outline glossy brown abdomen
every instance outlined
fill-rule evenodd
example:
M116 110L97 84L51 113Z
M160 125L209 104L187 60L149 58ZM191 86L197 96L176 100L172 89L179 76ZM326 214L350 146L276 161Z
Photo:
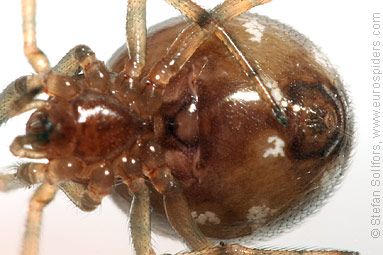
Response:
M254 85L250 82L226 47L214 35L200 46L176 77L171 80L165 92L164 99L165 103L160 112L165 129L162 133L162 144L166 157L166 161L173 173L181 182L193 216L204 233L211 237L232 238L254 233L264 236L288 226L287 219L298 221L315 210L328 195L339 179L347 162L352 138L348 135L352 130L348 103L344 90L336 72L313 44L301 35L294 31L277 22L261 16L244 15L226 25L231 35L246 55L251 64L257 67L260 76L280 106L284 108L288 121L287 127L278 122L270 108L260 98ZM148 38L147 69L160 58L184 26L172 20L158 27ZM126 51L120 50L110 62L113 71L121 71ZM163 213L160 199L153 194L153 205L156 211Z

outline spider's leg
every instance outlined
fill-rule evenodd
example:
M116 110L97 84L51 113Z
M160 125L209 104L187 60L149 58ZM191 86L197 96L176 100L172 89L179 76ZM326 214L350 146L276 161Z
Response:
M192 23L179 33L177 37L168 50L165 56L160 60L153 65L146 77L147 79L147 84L151 84L161 93L162 91L167 85L172 77L174 77L194 53L199 46L208 38L210 34L208 30L204 30L197 23ZM147 90L150 90L149 86L145 86Z
M17 176L14 174L0 174L0 191L2 192L6 192L15 189L21 188L25 186L21 183L15 178Z
M216 36L222 41L231 53L236 59L240 66L242 70L248 78L249 81L251 82L262 99L270 108L273 111L274 115L281 125L286 126L287 124L287 118L285 113L279 105L278 98L276 98L272 95L270 86L277 86L275 81L261 72L262 70L258 63L256 59L252 59L252 65L244 53L240 48L229 35L225 28L222 24L217 24Z
M235 17L257 5L269 2L269 0L245 0L227 0L213 9L210 14L202 8L200 8L190 0L181 1L179 0L166 0L170 3L184 15L201 26L204 30L208 30L206 24L210 22L216 25L214 31L216 35L225 45L231 53L235 57L241 68L260 95L264 102L266 102L272 110L279 122L283 125L287 125L287 120L284 111L279 107L278 100L272 96L270 89L266 85L274 82L270 77L261 76L261 68L255 58L251 65L244 53L227 32L223 24L227 21Z
M224 21L232 19L249 10L258 5L262 5L267 3L271 1L272 0L226 0L221 4L217 6L212 10L211 14L217 17L222 21Z
M103 161L95 163L87 167L83 161L75 157L69 157L67 158L63 158L51 160L48 164L40 163L26 163L19 165L16 170L16 174L6 177L0 179L6 180L8 182L13 182L19 187L24 187L39 184L43 184L56 185L62 189L75 205L84 211L90 211L95 209L101 202L104 197L110 194L112 186L114 182L114 176L110 165ZM73 179L82 180L85 184L75 183L71 181ZM8 186L5 182L2 186L7 187Z
M182 186L172 174L170 169L166 165L162 148L156 140L149 140L140 148L144 148L140 157L142 161L142 172L149 179L156 191L162 195L166 214L169 222L186 244L192 251L197 250L201 250L212 246L211 243L200 230L196 223L193 219L186 199L183 194Z
M125 72L128 76L133 77L139 77L144 66L145 66L146 48L146 0L129 0L128 5L126 21L126 41L129 52L130 58L125 68Z
M78 45L70 50L59 62L52 70L44 74L27 76L20 77L7 86L0 95L0 125L3 124L10 118L32 109L41 109L47 107L47 102L43 100L35 99L38 94L44 92L52 96L57 96L68 99L72 98L78 94L80 90L72 76L83 70L85 76L89 82L90 89L103 92L107 89L109 74L102 62L97 60L94 53L89 47L82 45Z
M272 0L227 0L222 3L214 8L210 13L190 0L164 0L168 3L181 12L185 16L196 23L202 26L212 16L217 17L222 22L229 20L237 16L258 5L261 5L269 2Z
M130 205L129 218L129 226L134 250L136 255L154 255L155 253L151 246L151 205L150 201L151 191L147 184L147 180L143 174L143 166L141 162L141 153L139 150L139 146L138 146L124 153L118 158L113 161L113 168L115 175L122 179L120 185L124 185L127 187L132 198Z
M41 151L35 150L27 147L25 146L30 145L38 139L38 137L29 135L26 135L22 136L17 136L13 141L10 147L10 151L16 156L29 158L38 159L46 158L47 157L47 153L45 151Z
M135 178L127 183L127 185L133 196L130 211L129 227L135 252L140 255L145 255L154 254L154 252L151 248L151 240L150 217L150 191L148 187L145 182L145 178Z
M41 168L45 168L45 164L38 163L33 166L29 163L25 163L15 167L16 173L0 174L0 191L5 192L16 189L23 188L36 184L40 184L44 181L41 175ZM31 166L31 168L28 167Z
M50 65L48 60L45 54L37 47L36 42L35 18L36 12L36 0L22 0L22 12L23 26L24 48L24 53L27 58L29 62L37 73L42 73L46 72L50 69Z
M277 251L273 250L253 249L247 248L240 245L225 245L216 247L208 248L203 250L187 253L180 253L183 255L356 255L360 254L356 252L334 251L315 251L293 250L285 250Z
M26 228L24 233L22 255L38 255L38 246L40 234L40 230L42 214L43 209L52 201L57 191L57 187L52 185L46 184L42 184L35 192L31 199L30 198L29 209L26 224Z
M168 168L161 168L148 172L146 175L151 181L156 190L163 195L165 208L167 217L174 230L182 237L189 248L193 251L205 249L212 246L211 242L203 234L192 217L186 199L183 194L181 186L173 176Z
M190 0L185 1L183 0L165 0L167 3L171 5L179 11L180 11L182 15L195 22L199 24L204 22L201 21L210 16L210 15L205 9L201 7L197 4ZM208 14L207 16L204 14Z
M53 199L57 189L57 186L45 183L38 188L30 200L23 241L22 255L38 255L38 243L39 241L42 212L46 205ZM44 182L44 171L47 165L39 163L26 163L18 166L15 174L0 175L0 191L7 191L13 189L25 187L36 184L40 184Z
M167 0L171 4L195 22L186 27L177 37L164 56L152 66L145 79L141 81L140 85L142 92L142 103L137 105L142 116L151 115L161 106L161 102L162 94L170 79L175 76L194 53L199 46L217 30L217 23L220 24L220 19L213 16L191 1ZM214 9L218 13L226 13L222 8L232 7L236 9L227 16L223 15L222 19L229 19L239 14L256 5L265 3L268 1L256 0L249 0L245 1L249 5L240 4L241 0L232 0L227 3L226 2ZM272 101L269 105L274 105L271 97L264 96L266 102ZM256 83L255 86L264 88L263 84ZM267 89L261 89L261 91L267 91Z
M215 22L216 18L193 2L189 0L184 1L178 0L167 0L167 2L180 11L184 15L196 23L190 25L182 31L170 47L164 57L153 66L147 76L147 79L158 87L158 90L162 90L164 86L166 86L171 78L176 75L193 54L198 47L216 30L216 26ZM249 0L245 1L237 0L230 0L215 8L212 13L218 13L215 15L219 15L219 21L225 21L234 17L257 5L266 3L269 0ZM225 8L230 8L234 9L226 15Z
M9 119L28 110L35 108L43 107L44 103L40 100L34 100L35 96L42 92L42 81L40 76L24 76L19 78L11 83L4 89L0 95L0 125L4 124Z
M68 158L57 159L51 160L48 164L42 163L36 163L32 162L26 163L21 164L16 167L16 173L8 174L4 175L0 175L0 191L5 191L17 188L27 187L33 185L46 183L52 185L68 180L75 177L76 173L81 172L84 168L84 163L80 160L75 157L70 157Z

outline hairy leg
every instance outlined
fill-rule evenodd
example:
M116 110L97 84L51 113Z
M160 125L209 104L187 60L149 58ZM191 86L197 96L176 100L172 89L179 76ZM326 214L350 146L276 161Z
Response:
M144 105L150 105L149 112L142 111L147 115L150 115L158 109L161 105L160 101L162 94L170 79L175 76L194 53L197 48L210 36L215 33L228 49L234 56L245 74L249 77L249 80L259 93L261 98L268 104L281 124L285 125L287 121L285 115L265 84L265 82L259 74L260 66L251 66L243 53L229 36L223 25L224 22L237 16L255 6L269 2L269 0L228 0L215 8L209 13L190 0L167 0L168 3L172 5L184 15L191 19L194 23L191 24L180 33L161 60L155 63L151 68L145 79L139 85L143 91Z
M227 0L213 9L210 13L200 7L190 0L167 0L167 2L174 6L177 9L184 15L199 25L202 29L210 34L214 31L215 35L220 39L235 58L248 78L260 95L264 102L266 102L272 110L279 122L283 125L287 125L287 120L285 114L279 106L276 100L272 95L269 88L264 83L273 81L270 77L262 77L259 72L261 68L255 59L252 61L256 64L251 65L246 56L239 46L232 39L224 26L225 22L241 14L257 5L264 4L271 0Z
M136 254L144 255L155 254L151 248L150 209L150 193L149 189L145 183L145 178L136 178L127 184L130 191L133 195L133 199L131 204L130 213L129 226L133 244Z
M26 224L23 241L22 255L38 255L38 246L40 234L40 230L42 218L42 212L46 205L48 205L53 199L57 191L57 187L53 185L46 184L42 184L35 192L30 201L28 214Z
M183 194L181 186L173 176L168 168L162 168L160 169L156 169L147 173L146 174L151 181L156 190L164 196L164 203L167 217L174 230L183 238L190 250L195 251L202 250L212 246L211 242L203 234L192 217L186 199Z
M293 250L278 251L274 250L252 249L244 247L240 245L223 245L218 247L208 248L203 250L187 253L182 253L182 255L357 255L359 254L354 252L334 251L315 251Z
M126 21L126 42L130 55L130 59L128 63L126 63L125 71L128 76L133 77L139 77L144 66L145 66L146 50L146 0L129 0L128 5Z
M24 53L27 58L29 62L37 73L42 73L46 72L50 69L50 65L48 60L45 54L37 47L36 40L35 18L36 12L35 13L36 5L36 0L22 0L22 12L23 26L24 48Z

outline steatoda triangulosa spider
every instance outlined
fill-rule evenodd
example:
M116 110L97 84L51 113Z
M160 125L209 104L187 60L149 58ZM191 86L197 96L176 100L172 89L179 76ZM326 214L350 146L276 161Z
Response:
M85 82L84 79L92 76L89 66L95 66L96 70L103 67L91 57L86 59L83 65L87 66L77 74L77 67L70 70L74 75L73 79L59 77L52 72L48 75L36 76L37 81L33 86L37 86L21 97L16 98L9 109L18 113L23 110L17 110L15 106L25 106L39 92L42 83L45 91L52 96L48 103L40 101L35 101L29 106L39 108L38 113L34 113L32 118L28 123L27 138L18 138L13 145L13 152L21 157L21 150L24 156L50 159L48 167L42 164L26 165L20 168L32 172L39 167L42 172L52 174L54 166L60 160L69 160L67 155L76 157L75 161L66 162L61 164L74 166L76 162L82 166L73 173L75 177L61 176L62 173L70 175L68 171L61 172L63 166L59 165L59 174L53 174L50 178L46 175L40 181L57 184L71 196L76 202L78 193L72 195L72 186L76 186L76 192L83 187L81 195L82 202L77 201L77 205L81 208L87 210L93 209L94 201L88 203L89 191L93 190L90 184L94 183L96 187L103 183L104 178L91 177L92 173L96 173L93 168L103 168L102 173L109 172L119 177L107 179L105 186L110 187L111 183L115 184L115 190L124 196L131 193L122 187L126 185L134 192L134 187L129 187L135 183L135 175L127 174L132 168L128 168L123 171L126 176L116 170L122 168L115 159L119 157L125 164L128 159L132 162L142 161L141 170L137 180L143 180L146 185L151 192L152 196L154 214L164 214L161 209L163 205L161 200L154 191L165 192L156 186L149 183L155 183L157 179L149 174L164 171L167 176L171 175L175 176L171 183L179 182L191 208L190 217L196 221L203 232L210 236L214 236L218 238L230 238L256 231L262 234L269 227L267 223L269 219L283 222L283 217L286 213L286 209L297 205L295 200L292 205L276 206L281 212L274 211L272 206L265 206L268 202L252 202L252 207L239 209L238 219L231 219L233 209L230 209L230 214L216 204L225 202L216 194L212 196L216 199L220 199L210 206L207 201L203 204L193 200L196 195L194 189L199 186L198 194L195 200L203 198L203 202L210 200L199 193L205 192L203 184L210 186L215 182L207 179L217 178L223 180L225 176L212 176L218 173L208 174L204 173L211 168L215 170L231 169L242 164L244 169L251 169L259 163L253 155L258 155L264 158L277 161L285 167L285 163L280 160L285 158L291 161L289 157L294 156L302 165L302 171L311 176L311 171L307 165L314 164L316 167L319 162L308 162L313 159L309 157L319 158L315 149L307 154L303 153L312 150L314 144L322 146L330 144L329 151L325 153L321 147L320 153L328 160L330 154L336 159L341 155L347 155L349 149L347 145L352 139L348 136L344 136L350 132L348 109L339 110L326 109L322 111L320 103L326 102L326 108L330 104L347 108L343 101L339 102L331 102L335 99L330 95L335 91L327 91L329 86L343 93L342 88L337 85L340 81L334 81L326 76L325 96L320 95L323 91L322 84L316 84L322 75L330 75L318 65L320 71L316 70L315 79L311 77L304 77L309 80L297 81L297 78L293 78L294 82L289 81L277 80L277 84L291 85L291 87L283 89L272 85L278 75L272 67L266 67L269 62L277 65L278 63L269 59L267 52L262 48L257 52L265 52L265 57L251 57L251 51L246 51L244 59L241 54L236 54L238 49L232 45L246 48L242 41L242 37L238 38L231 31L237 31L235 26L244 25L249 16L244 16L232 21L225 21L217 9L218 15L213 10L213 15L201 14L193 16L195 12L189 13L191 19L195 18L196 23L191 24L189 29L196 29L201 32L193 33L202 37L198 41L207 38L202 45L195 47L197 51L192 53L191 57L184 60L179 71L175 71L170 82L163 82L153 85L158 75L155 68L163 68L164 61L168 61L167 65L171 67L171 62L178 56L184 57L186 53L171 55L171 50L166 51L170 44L175 41L175 50L183 48L176 43L189 43L188 30L184 30L183 34L178 35L183 28L184 24L171 23L173 27L163 30L169 24L157 29L165 35L150 34L148 38L148 52L145 65L141 75L137 75L140 82L136 82L134 76L141 71L131 67L131 62L115 56L110 64L114 73L101 72L103 76L111 76L110 81L105 82L93 82L97 88L93 89L89 80ZM135 137L122 142L119 135L115 140L112 136L104 140L96 139L91 139L83 143L76 138L76 142L70 143L66 149L63 141L59 140L56 147L51 147L55 139L54 134L57 129L53 119L64 113L66 117L58 118L67 120L67 113L73 110L62 110L61 100L66 104L70 103L70 108L75 108L77 112L73 114L77 123L88 123L93 116L108 116L117 110L113 108L119 105L129 106L126 115L123 119L126 123L108 126L112 120L106 119L106 129L123 126L122 130L115 131L124 134L124 137ZM306 141L307 137L300 138L296 141L292 138L291 152L288 151L287 135L305 125L310 128L310 132L315 133L316 137L311 141ZM75 136L83 138L94 134L95 130L87 130L89 126L76 129ZM254 43L262 47L262 41L266 41L267 37L275 33L267 33L267 29L260 32L263 38L256 38ZM268 25L279 27L279 24L267 23L272 21L259 17L250 17L256 19L260 27ZM308 116L301 117L299 107L304 108L310 103L304 100L315 101L314 106L305 112ZM317 167L319 170L311 184L316 187L320 186L314 179L323 177L326 168ZM174 197L176 206L175 219L186 220L179 216L180 197ZM171 221L172 195L166 194L168 201L164 205L171 207L167 209ZM161 91L160 95L149 94L145 97L148 86L156 87L155 92ZM186 238L187 242L192 249L198 249L200 240L195 245L193 240ZM61 81L66 87L65 92L55 91ZM229 125L227 130L222 129L216 124L220 122ZM104 151L97 152L97 148L101 148L106 142L110 143ZM267 139L262 143L258 140L264 138L255 133L261 131ZM303 62L290 64L297 64L299 70L304 73ZM310 114L310 112L318 113L325 122L320 123L315 114ZM225 142L221 147L215 148L205 147ZM164 150L158 155L150 155L150 151ZM19 178L26 182L31 181L25 179L27 175L22 175L20 170ZM113 94L113 99L105 99L105 93ZM67 87L77 86L72 95ZM116 74L125 66L124 76ZM259 167L255 167L253 174L266 163L260 163ZM45 84L53 84L53 90L47 89ZM134 85L146 87L138 92ZM230 222L235 222L235 231L231 230ZM103 159L102 164L95 167L95 162L100 162L101 155ZM62 65L56 67L55 71L61 73ZM300 180L308 177L296 176L292 179ZM51 155L35 153L36 151L40 153L48 150ZM143 77L147 78L152 83L142 82ZM228 146L229 138L234 140L232 146ZM223 226L217 234L216 229L217 225ZM305 47L313 47L310 42L306 42ZM131 86L123 86L127 81L131 81ZM251 178L247 176L238 176L240 183L242 178ZM211 120L203 121L204 114ZM86 55L92 55L88 49L81 47L87 51ZM55 105L59 105L55 112L47 113L54 110ZM231 45L229 39L234 39L235 43ZM189 50L193 47L187 46L182 49ZM160 59L164 60L158 64L153 64ZM28 145L32 146L34 152L30 155L31 149ZM218 61L220 55L226 58ZM233 197L233 201L240 201L240 199ZM110 165L106 172L103 167ZM142 52L138 52L137 56L143 56ZM232 172L228 176L232 182ZM69 141L68 137L64 137L65 142ZM310 83L310 92L306 85ZM101 120L97 120L97 129ZM224 37L227 30L229 37ZM300 123L293 125L293 120ZM314 187L307 187L309 192ZM118 89L124 88L122 94ZM252 107L262 107L259 109L252 109ZM344 128L343 132L339 131L340 127ZM232 51L229 57L227 50ZM162 90L161 85L168 87ZM138 134L134 134L135 130L139 130ZM282 137L282 129L286 138ZM110 134L114 132L109 131L104 134ZM317 137L324 133L325 137ZM336 141L337 146L330 143ZM226 203L235 204L231 200ZM189 222L193 228L193 220ZM216 27L221 27L221 30L216 30ZM126 72L132 72L128 77ZM276 170L282 167L274 166ZM232 207L240 208L238 204ZM136 38L130 45L135 44ZM61 126L66 124L59 121ZM245 190L250 187L242 186ZM223 196L221 189L218 193ZM210 59L217 60L217 64ZM323 132L322 128L326 128L326 132ZM227 82L232 85L223 85ZM177 34L180 38L175 40ZM230 72L236 73L234 77ZM267 182L265 178L261 183ZM221 43L226 41L226 46ZM285 51L281 50L284 57ZM10 116L17 113L9 113ZM69 129L73 129L69 123ZM306 146L303 142L309 142ZM146 150L140 149L146 146ZM88 64L89 59L91 63L97 64ZM318 94L312 93L316 90ZM94 100L96 107L92 104ZM208 115L204 110L210 112ZM300 147L302 151L296 150ZM172 22L179 22L178 19ZM214 143L208 140L213 139ZM142 171L143 176L139 177ZM295 184L290 186L298 187ZM134 31L134 35L139 34ZM237 56L234 60L232 56ZM146 106L151 103L151 107ZM219 108L214 104L219 104ZM290 130L286 132L290 125ZM228 191L233 194L238 193ZM186 226L183 221L182 226ZM184 238L186 234L181 234ZM250 36L247 40L251 41ZM37 141L33 138L38 137ZM153 100L158 98L162 100ZM300 101L301 97L305 99ZM128 158L133 156L137 158ZM131 217L135 219L140 217ZM249 66L246 61L250 62ZM119 118L116 123L120 122ZM275 39L267 39L271 41ZM159 42L152 40L160 40ZM28 140L30 138L34 141Z

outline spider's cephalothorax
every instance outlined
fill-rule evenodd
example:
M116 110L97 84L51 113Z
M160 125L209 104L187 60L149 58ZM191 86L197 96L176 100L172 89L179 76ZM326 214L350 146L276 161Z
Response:
M30 209L40 212L60 187L81 210L94 210L113 190L115 201L130 203L130 225L134 248L138 255L153 253L150 243L151 214L161 221L168 221L195 254L352 254L347 252L271 251L248 249L234 244L215 248L205 236L223 239L240 237L252 234L266 236L282 230L291 218L298 220L316 209L339 180L345 168L350 150L352 127L348 99L336 72L323 57L315 45L290 28L268 18L256 15L238 15L254 6L267 1L227 0L209 13L190 1L168 1L192 21L170 20L155 28L146 37L145 18L145 1L131 1L127 21L127 47L123 47L113 56L107 68L86 45L75 46L51 71L45 57L36 47L34 40L26 44L27 56L39 74L20 78L9 85L0 96L0 119L2 123L11 117L31 109L37 109L28 120L25 136L16 137L11 146L12 152L19 157L48 159L48 163L24 163L19 166L16 174L1 176L2 186L11 189L20 185L42 184L31 201L41 206ZM28 231L24 241L24 254L37 254L36 231ZM40 219L28 218L27 228L33 228ZM47 100L36 99L36 95L43 92L50 96ZM257 26L254 30L246 29L252 21Z

